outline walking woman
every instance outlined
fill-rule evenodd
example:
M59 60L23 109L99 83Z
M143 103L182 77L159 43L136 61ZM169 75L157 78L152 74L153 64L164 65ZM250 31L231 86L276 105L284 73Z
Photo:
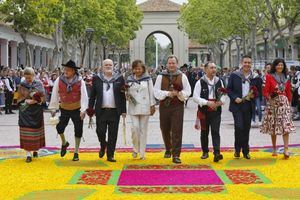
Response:
M43 86L41 82L37 80L34 80L35 74L33 69L28 67L24 72L25 79L20 85L19 92L19 96L18 103L20 104L19 119L20 141L20 147L26 151L26 157L27 155L26 162L28 163L32 161L32 157L31 153L33 150L33 157L39 157L37 152L40 148L45 147L45 143L44 122L42 102L44 102L44 98L45 94Z
M128 107L128 112L131 118L132 124L132 132L133 152L132 154L133 158L137 158L138 154L140 154L140 159L145 160L145 153L147 138L147 132L148 126L149 116L154 114L155 110L155 102L153 88L153 83L151 77L146 73L146 69L144 65L141 60L135 60L132 64L132 75L129 76L127 80L127 98L129 102Z
M289 158L288 146L289 142L289 134L295 131L295 127L292 120L291 105L292 96L291 91L291 83L287 76L287 69L285 61L282 59L275 59L271 68L270 73L266 75L265 85L263 89L263 95L266 99L267 105L261 129L262 133L270 134L271 136L273 148L273 152L272 156L277 156L276 143L277 135L282 135L284 144L284 158L287 159Z

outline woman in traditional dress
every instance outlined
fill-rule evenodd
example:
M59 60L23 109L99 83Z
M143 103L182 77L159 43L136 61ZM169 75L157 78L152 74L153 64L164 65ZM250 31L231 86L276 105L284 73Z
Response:
M44 122L42 102L44 102L45 98L45 94L44 90L43 85L40 81L34 79L35 73L32 68L25 68L24 72L25 80L21 82L19 90L19 97L18 102L20 105L19 117L20 141L20 147L26 151L26 162L28 163L32 161L32 156L31 152L33 151L33 157L39 157L37 152L40 148L45 147L45 141Z
M146 71L146 67L141 60L135 60L132 64L132 74L127 79L128 87L127 98L129 102L128 107L128 114L130 115L132 123L132 133L133 152L132 154L135 159L139 153L141 161L145 159L145 154L147 138L148 126L149 116L154 114L155 110L155 101L153 89L153 83L151 78Z
M287 69L285 61L282 59L275 59L271 68L270 74L266 75L265 85L263 88L263 95L266 99L267 105L261 130L262 133L270 134L271 136L273 148L273 152L272 156L277 156L276 143L277 135L282 135L284 144L284 158L287 159L289 158L288 146L289 144L289 134L295 131L295 127L292 120L291 105L292 96L291 89L291 83L287 76Z

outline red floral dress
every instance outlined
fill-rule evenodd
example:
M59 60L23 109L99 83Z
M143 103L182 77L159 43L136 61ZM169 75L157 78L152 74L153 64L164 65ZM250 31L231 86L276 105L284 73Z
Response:
M266 82L263 88L263 95L267 100L267 107L266 107L262 125L261 130L262 133L273 135L281 135L288 134L295 131L295 127L292 119L292 115L290 103L292 99L291 86L291 82L288 80L285 84L285 90L280 92L278 83L272 75L268 74L266 77Z

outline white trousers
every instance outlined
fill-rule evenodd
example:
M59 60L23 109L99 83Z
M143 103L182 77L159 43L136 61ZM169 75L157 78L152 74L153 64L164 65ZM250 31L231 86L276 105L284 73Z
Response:
M148 126L149 116L145 115L131 115L132 127L131 126L132 134L132 139L133 147L133 151L137 153L140 153L140 157L145 157L145 152L147 140L147 134Z

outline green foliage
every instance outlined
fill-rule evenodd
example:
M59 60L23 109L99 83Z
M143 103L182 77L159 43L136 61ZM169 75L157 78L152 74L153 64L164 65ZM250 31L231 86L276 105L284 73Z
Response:
M156 40L154 36L155 35L151 35L146 39L145 46L145 62L146 66L152 67L155 66L155 60L156 44Z
M238 16L232 7L236 1L230 0L225 1L221 0L213 0L215 1L207 0L189 0L189 2L182 7L181 12L181 16L178 21L181 29L188 33L190 38L195 40L200 43L205 44L211 44L228 37L233 35L237 35L244 31L245 27L239 15Z
M59 0L7 0L1 2L0 7L0 11L3 15L3 22L11 23L13 28L18 32L23 34L32 33L50 34L55 30L55 26L60 20L62 16L63 10L64 9Z
M65 0L66 7L67 7L64 18L64 23L63 27L64 33L67 38L73 38L79 39L85 37L85 29L89 27L94 29L93 37L94 41L99 42L101 36L105 36L109 38L110 43L114 43L120 46L126 45L128 41L134 37L134 32L139 29L142 17L142 13L138 10L134 0Z

